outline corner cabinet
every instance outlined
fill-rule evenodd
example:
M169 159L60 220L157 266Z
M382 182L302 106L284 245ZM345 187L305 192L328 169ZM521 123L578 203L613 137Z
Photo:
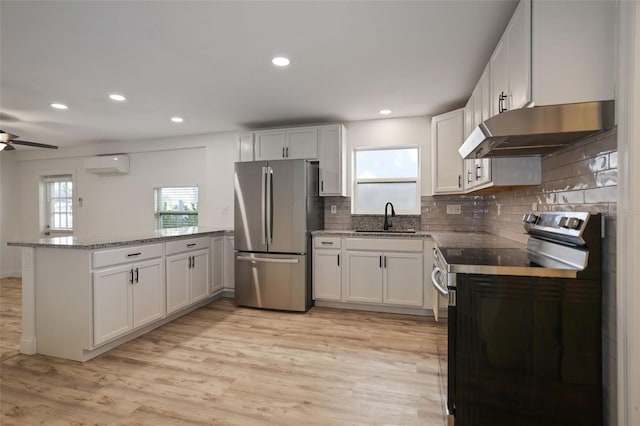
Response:
M342 125L319 126L319 135L318 154L320 174L319 184L320 184L319 192L320 196L346 196L347 192L346 177L346 152L347 148L346 133L346 128Z
M462 157L458 154L458 149L464 141L463 135L464 129L464 107L432 118L431 131L432 163L432 189L434 194L451 194L464 192L463 176L464 170L464 165Z

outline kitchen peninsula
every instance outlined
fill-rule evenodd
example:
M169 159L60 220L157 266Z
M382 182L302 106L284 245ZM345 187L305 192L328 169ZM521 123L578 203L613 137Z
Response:
M232 239L232 231L220 228L187 227L159 230L141 235L117 237L78 237L68 236L9 242L8 246L22 246L23 318L20 352L27 354L44 354L83 362L177 318L231 292L228 281L232 282L232 253L225 254L225 242ZM224 266L228 267L228 273L224 275Z

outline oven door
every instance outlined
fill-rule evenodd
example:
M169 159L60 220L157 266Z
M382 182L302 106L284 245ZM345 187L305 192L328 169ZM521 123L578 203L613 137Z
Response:
M439 317L439 305L440 295L448 296L446 272L446 268L444 265L442 255L436 247L434 250L434 262L431 277L431 282L435 291L432 292L432 302L435 321L438 321Z

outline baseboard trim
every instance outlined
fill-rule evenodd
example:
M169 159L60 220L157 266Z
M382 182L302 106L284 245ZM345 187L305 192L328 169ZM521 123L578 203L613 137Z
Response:
M315 300L315 306L339 309L355 310L377 312L412 315L434 317L433 310L428 308L398 307L366 304L348 303L329 301ZM446 315L442 315L441 316L446 317Z
M29 355L33 355L36 354L36 338L21 338L20 343L19 349L20 353Z
M22 272L20 271L3 271L1 272L0 273L0 279L5 278L22 278Z

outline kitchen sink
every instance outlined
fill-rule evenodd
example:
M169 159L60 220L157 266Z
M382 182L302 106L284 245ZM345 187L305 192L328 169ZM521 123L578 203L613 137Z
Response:
M389 233L408 234L412 234L417 232L414 230L357 230L354 232L361 233Z

